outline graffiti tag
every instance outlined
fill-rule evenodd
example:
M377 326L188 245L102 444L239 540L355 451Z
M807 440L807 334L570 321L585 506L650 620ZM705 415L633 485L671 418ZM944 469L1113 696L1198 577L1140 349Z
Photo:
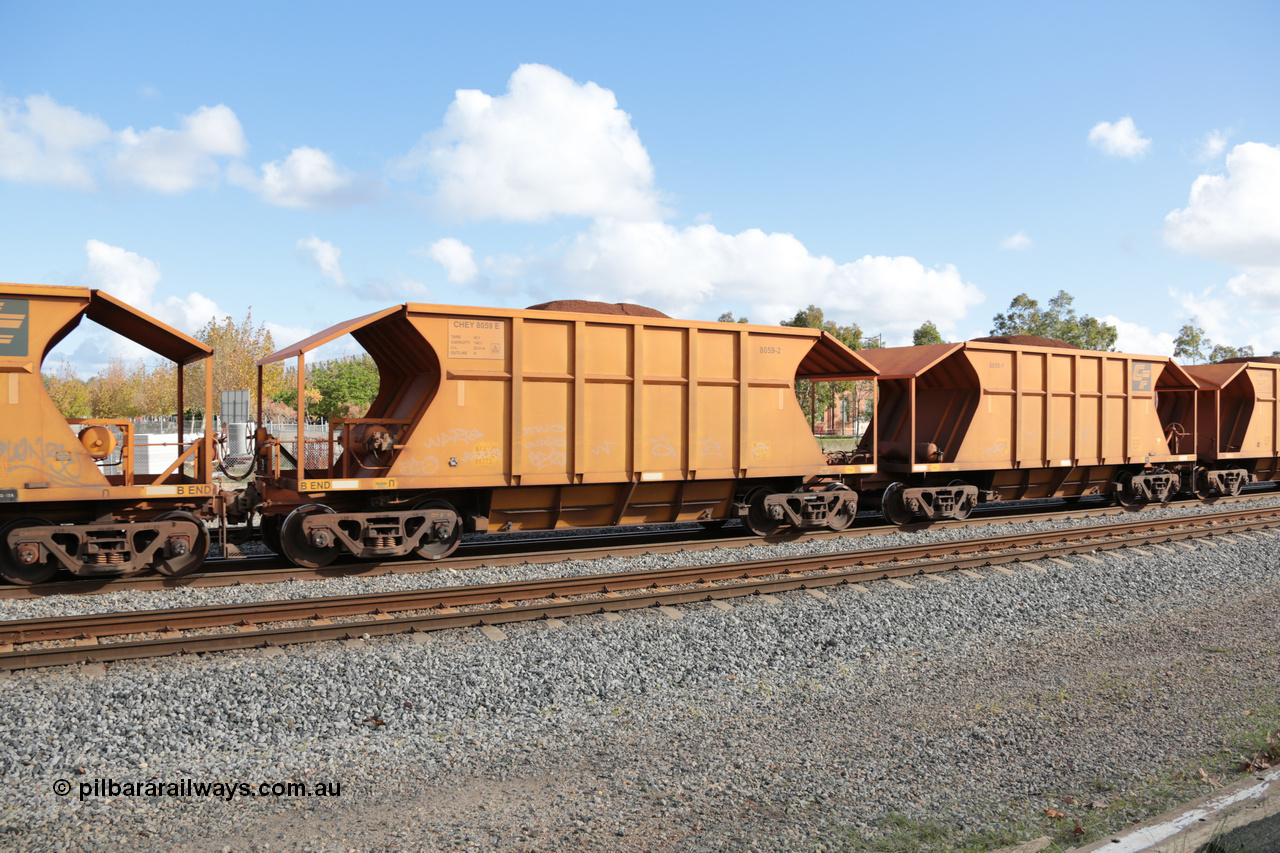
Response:
M0 460L10 472L21 470L35 471L48 476L52 483L65 486L82 485L82 461L79 455L60 442L46 442L42 439L37 439L33 442L26 439L12 442L0 442Z

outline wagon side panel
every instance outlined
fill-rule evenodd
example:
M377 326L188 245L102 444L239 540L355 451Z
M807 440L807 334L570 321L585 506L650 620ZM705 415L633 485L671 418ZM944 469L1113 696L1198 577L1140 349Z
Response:
M63 297L33 293L13 295L0 292L0 495L5 503L25 503L99 498L109 483L52 400L41 378L40 367L45 354L76 322L89 303L89 291L72 290L84 298Z
M390 473L401 488L484 485L500 485L512 462L511 421L511 399L512 329L509 321L459 313L452 315L422 314L410 315L413 326L437 357L440 367L439 384L426 411L420 413ZM425 405L425 399L414 404Z

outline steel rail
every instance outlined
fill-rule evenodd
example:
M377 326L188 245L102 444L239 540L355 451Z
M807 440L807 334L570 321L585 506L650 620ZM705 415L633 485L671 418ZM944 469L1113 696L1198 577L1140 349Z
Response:
M330 598L82 616L0 623L0 643L27 643L74 638L83 645L28 649L0 653L0 670L268 645L483 625L641 608L976 568L1117 549L1280 527L1280 508L1270 512L1251 511L1243 518L1177 525L1137 523L1100 537L1091 529L941 543L953 552L940 556L924 553L921 546L811 555L779 559L612 574ZM179 629L223 627L239 625L237 633L174 637ZM166 637L102 644L96 637L161 632ZM306 626L258 629L260 622L310 621ZM330 624L331 618L371 615L363 621ZM416 614L392 618L389 613L412 611ZM459 614L460 607L484 608Z
M29 586L0 585L0 599L23 600L64 594L89 595L127 590L148 591L182 588L209 588L245 584L261 584L346 577L375 577L390 574L413 574L447 568L457 570L527 564L539 564L724 548L728 549L795 541L800 538L829 540L861 538L927 530L950 529L1141 514L1148 507L1128 508L1109 505L1100 507L1070 505L1048 507L1032 513L1014 512L1023 508L998 507L964 521L921 522L900 527L882 524L861 525L842 532L825 531L765 537L708 531L672 531L668 529L550 538L543 540L474 541L463 545L458 555L442 561L400 560L334 564L317 570L281 564L284 558L277 556L216 560L217 569L177 578L154 575L61 581ZM1229 504L1266 497L1265 493L1218 499L1215 503ZM1169 503L1173 508L1203 506L1203 500L1189 500ZM267 563L267 567L243 568L258 563ZM579 544L567 547L566 539Z

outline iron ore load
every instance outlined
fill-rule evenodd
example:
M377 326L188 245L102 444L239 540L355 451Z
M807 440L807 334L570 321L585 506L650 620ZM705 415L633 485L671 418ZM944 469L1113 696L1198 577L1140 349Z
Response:
M174 462L160 474L136 474L134 462L139 450L132 420L124 419L66 418L60 413L43 384L40 368L48 351L86 318L174 363L177 399L183 399L183 366L203 362L205 411L212 409L211 348L101 291L85 288L0 284L0 577L17 584L41 583L62 569L81 577L125 575L151 570L176 577L198 569L209 551L209 534L201 517L211 517L215 491L212 476L213 438L210 429L188 439L179 428Z
M861 507L877 508L894 525L965 518L984 502L1102 495L1134 508L1185 493L1210 501L1280 477L1280 359L1255 358L1181 368L1168 357L1082 350L1057 341L1019 337L854 352L820 329L677 320L640 306L572 301L515 310L408 303L336 325L263 359L259 366L296 359L297 399L304 402L307 359L318 348L349 333L376 362L381 386L364 417L332 419L322 435L308 434L304 410L280 435L258 426L251 451L253 480L239 489L215 481L216 446L209 418L199 434L167 440L165 461L141 466L148 445L129 419L64 417L41 380L41 366L49 351L85 317L174 363L176 400L184 400L186 366L204 364L203 411L212 412L211 348L97 289L0 284L0 577L15 584L41 583L60 571L91 578L151 571L176 577L197 570L210 550L209 521L224 538L230 524L255 520L264 544L302 566L321 567L335 560L443 559L465 534L693 522L713 526L735 518L761 537L847 528ZM875 382L875 415L855 450L823 453L796 396L801 382Z
M350 333L378 365L381 388L365 417L333 420L329 439L276 440L259 430L254 503L262 514L263 541L303 566L323 566L344 553L364 560L414 554L431 560L451 553L463 532L533 530L744 518L751 529L764 535L782 527L844 529L857 512L857 495L841 481L844 475L873 472L874 463L832 465L826 460L795 397L795 380L831 381L875 378L875 369L829 334L811 329L683 321L629 307L574 303L568 312L553 305L520 311L406 303L338 325L263 359L262 365L295 357L301 391L307 352Z

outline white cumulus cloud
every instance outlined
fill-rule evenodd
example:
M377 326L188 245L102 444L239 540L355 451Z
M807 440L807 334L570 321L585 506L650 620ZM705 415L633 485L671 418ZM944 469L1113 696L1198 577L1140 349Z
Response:
M256 193L267 203L275 206L303 210L335 209L357 203L369 197L372 189L352 171L342 168L324 151L306 146L295 148L284 161L273 161L262 165L260 175L240 162L229 168L229 181Z
M193 291L185 296L160 294L161 273L154 262L134 252L92 239L85 242L86 266L82 282L84 286L105 291L136 309L188 334L196 332L211 320L224 315L215 302L202 294ZM48 365L60 355L67 358L82 378L91 376L101 371L112 358L155 361L156 354L116 333L105 330L91 323L82 323L57 345L52 358L45 359Z
M1172 333L1154 331L1147 326L1122 320L1112 315L1108 315L1100 318L1102 322L1117 327L1116 351L1120 352L1150 355L1164 355L1169 356L1173 355L1175 337Z
M85 286L102 289L134 307L188 333L194 332L221 313L213 300L195 291L182 298L173 294L157 300L156 291L161 279L161 274L153 261L125 249L91 239L85 245L88 260L85 278Z
M433 243L422 253L439 264L444 268L449 281L460 284L473 283L479 277L479 269L470 247L455 238L444 238Z
M1023 229L1001 241L1000 247L1007 250L1013 250L1017 251L1026 250L1030 248L1033 242Z
M1197 159L1205 162L1215 160L1220 156L1225 149L1231 134L1231 130L1222 131L1216 129L1207 133L1202 143Z
M557 70L542 65L525 64L512 73L506 94L493 96L477 90L458 90L439 130L426 134L399 166L407 172L423 170L436 182L435 201L444 214L463 219L495 218L518 221L540 221L556 215L656 220L661 214L652 165L628 114L619 108L614 93L591 82L579 84Z
M46 184L82 190L94 189L96 183L90 157L94 149L111 139L112 135L108 126L100 120L59 104L47 95L32 95L21 101L11 98L0 99L0 178L15 182Z
M686 228L668 223L647 151L612 92L592 83L580 84L544 65L523 65L512 75L506 95L491 96L477 90L459 90L439 130L426 135L400 167L424 171L437 182L434 200L442 211L461 218L537 221L556 215L577 215L592 220L577 235L537 251L477 258L469 246L454 238L443 238L416 252L440 265L447 280L512 305L564 298L641 303L680 318L715 317L728 308L761 323L777 323L813 303L838 322L854 322L895 342L909 342L912 331L928 318L952 338L959 320L985 297L951 265L927 267L914 258L868 255L845 263L812 254L796 236L753 229L724 234L702 217ZM1030 245L1023 233L1017 243Z
M181 128L176 130L156 127L140 132L127 128L119 133L119 150L115 158L114 171L121 179L158 192L172 194L185 192L196 186L214 183L222 175L218 157L242 157L248 147L240 122L232 110L221 104L214 107L201 107L191 114L181 118Z
M117 181L168 194L182 193L196 186L216 183L222 172L221 158L242 157L248 146L236 113L224 105L204 106L179 119L179 129L155 127L139 132L130 127L114 132L98 118L59 104L48 95L34 95L22 101L0 98L0 178L11 181L53 185L88 191L96 189L104 172Z
M777 323L812 303L821 306L832 320L858 323L863 329L897 341L909 341L912 330L929 317L947 334L953 332L957 321L985 298L974 285L964 282L954 266L927 268L911 257L867 256L843 265L826 256L814 256L795 236L750 229L735 235L723 233L708 223L682 228L663 223L602 220L580 234L562 255L544 258L487 262L493 290L509 290L511 282L502 282L501 265L526 279L523 294L532 301L570 296L611 302L626 301L652 306L679 318L716 315L728 304L747 311L754 322Z
M1201 175L1193 182L1187 207L1168 213L1165 222L1164 239L1174 248L1222 261L1239 267L1280 266L1280 147L1250 142L1236 146L1226 160L1227 175Z
M1275 312L1280 312L1280 147L1247 141L1234 147L1225 160L1226 174L1201 175L1193 182L1187 207L1170 212L1165 219L1164 240L1173 248L1234 266L1238 272L1226 282L1224 291L1213 285L1200 294L1177 294L1189 315L1199 317L1213 341L1238 346L1247 341L1262 350L1280 349ZM1244 303L1235 305L1231 295Z
M340 267L341 250L333 244L314 236L299 239L295 245L295 252L301 260L318 268L323 275L331 279L340 290L348 290L347 279Z
M1108 155L1133 159L1137 159L1144 155L1151 144L1151 140L1141 136L1131 117L1127 116L1114 123L1108 122L1100 122L1091 129L1088 136L1089 143Z
M1230 292L1247 299L1252 307L1259 310L1272 312L1280 311L1280 266L1249 268L1227 281L1227 287Z

